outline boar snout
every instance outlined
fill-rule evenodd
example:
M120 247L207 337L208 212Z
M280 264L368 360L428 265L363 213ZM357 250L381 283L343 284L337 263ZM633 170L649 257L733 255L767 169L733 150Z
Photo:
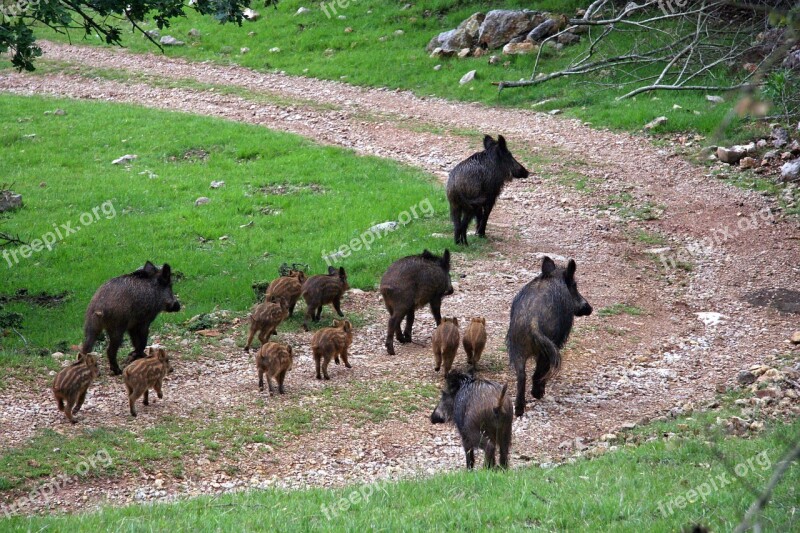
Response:
M593 309L591 305L587 302L585 300L575 313L575 316L588 316L592 314Z
M176 299L172 301L167 303L165 310L167 312L179 312L181 308L181 306L180 302Z

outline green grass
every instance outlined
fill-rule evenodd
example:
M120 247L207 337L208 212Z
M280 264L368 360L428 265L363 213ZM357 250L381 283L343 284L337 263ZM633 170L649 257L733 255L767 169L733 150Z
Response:
M616 303L599 310L598 314L603 317L620 315L621 314L625 314L633 316L638 316L644 313L643 310L635 306L622 303Z
M274 529L282 531L330 530L335 531L379 530L396 531L462 530L621 531L673 532L699 522L716 531L732 530L755 497L750 488L762 488L786 448L797 439L800 423L773 423L768 430L754 438L725 437L715 429L717 411L636 429L619 436L639 445L614 443L616 449L593 459L582 459L553 468L526 467L506 472L479 470L471 472L465 470L424 479L327 490L284 491L276 489L185 500L176 503L103 509L94 513L60 516L15 517L0 521L3 531L54 529L60 531L96 530L259 531ZM762 516L761 525L768 531L796 531L800 465L792 465Z
M414 208L418 218L377 240L369 250L359 249L336 264L346 267L351 287L372 289L392 260L428 248L439 253L453 244L449 238L431 237L433 233L449 235L446 201L440 184L430 175L393 162L370 157L358 157L346 150L320 146L295 136L215 119L143 109L131 106L2 95L0 99L0 174L24 200L24 207L2 217L3 230L31 243L66 223L79 230L26 258L13 246L0 265L4 272L3 294L12 295L23 288L30 294L68 292L66 301L51 308L22 301L6 303L5 310L24 314L23 339L11 332L1 338L0 366L25 368L32 363L28 354L68 349L82 340L83 314L94 291L109 278L133 271L149 259L157 264L170 263L175 273L174 289L184 307L179 314L162 314L152 329L157 331L165 323L178 324L215 308L244 312L255 301L251 283L276 278L281 263L307 263L312 273L322 273L328 268L322 256L357 238L375 224L395 219ZM125 154L139 155L130 165L111 165L111 161ZM38 365L56 368L49 358L36 358ZM195 200L202 195L211 198L208 204L196 207ZM211 180L225 180L224 188L210 189ZM467 253L479 253L484 246L477 242ZM67 115L44 114L61 107ZM284 195L275 186L289 186Z
M384 1L352 2L329 19L318 5L299 0L283 0L276 10L259 7L263 18L254 22L245 21L242 27L218 24L211 18L191 14L161 31L185 41L187 46L166 48L165 55L239 65L266 71L284 71L290 74L342 81L358 85L407 89L424 96L433 95L461 101L478 101L493 105L527 107L550 97L554 100L534 108L540 111L558 109L600 127L640 131L643 125L663 114L669 119L658 132L695 130L706 134L714 132L732 106L733 97L721 105L710 104L701 93L674 92L666 94L644 94L621 102L614 99L630 89L619 85L624 79L610 77L602 72L589 79L564 78L534 87L499 91L490 82L530 77L535 56L502 56L498 65L488 65L488 58L430 58L424 47L433 36L455 27L474 12L500 8L497 4L471 0L439 0L414 4L404 10L405 2ZM578 1L565 2L512 0L503 4L503 9L522 8L547 10L572 14L577 7L587 7ZM565 67L576 50L589 45L585 35L580 45L559 51L545 49L543 71L550 72ZM123 31L124 45L136 52L159 52L142 36ZM631 36L621 32L606 40L611 48L623 50ZM462 75L473 69L477 70L476 81L461 87L458 82ZM95 36L82 40L80 32L73 32L73 42L103 45ZM40 37L66 40L43 27L38 33ZM736 118L726 130L727 135L734 135L741 122ZM187 36L192 27L201 31L201 37L194 39ZM294 16L300 6L308 7L311 12ZM719 83L724 85L725 72L718 70ZM149 22L143 28L152 30L156 26ZM239 53L242 47L250 48L248 54ZM442 65L441 71L432 70L437 63ZM636 72L644 77L650 71ZM268 51L277 47L281 52Z

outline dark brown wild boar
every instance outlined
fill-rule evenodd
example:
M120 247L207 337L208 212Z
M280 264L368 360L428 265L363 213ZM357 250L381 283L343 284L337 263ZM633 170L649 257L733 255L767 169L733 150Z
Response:
M289 314L290 318L292 316L297 302L302 292L302 286L307 279L305 273L299 270L291 270L287 276L283 276L278 278L271 283L267 289L265 296L265 301L269 301L275 297L282 297L287 301Z
M457 318L443 318L441 322L432 335L432 346L434 355L435 367L435 371L439 371L443 363L445 376L449 373L458 350L460 333Z
M345 270L342 266L337 270L333 267L329 267L328 275L317 275L309 277L303 285L301 294L307 305L303 329L308 332L308 322L309 318L316 322L320 321L322 307L327 304L331 304L340 317L345 317L340 307L342 295L350 288Z
M442 393L440 401L431 416L431 422L435 424L454 421L461 437L466 459L466 465L468 469L474 468L474 448L483 449L485 453L484 466L490 468L495 466L495 452L499 449L499 466L507 469L512 435L512 427L513 415L510 397L506 395L507 385L491 381L474 378L473 373L465 374L453 372L446 376L446 385Z
M146 357L136 360L125 368L123 375L128 394L130 410L131 415L136 417L135 402L144 394L143 405L149 405L149 389L155 390L159 399L163 398L162 385L164 377L173 370L168 357L164 348L159 346L152 346L145 349Z
M121 370L117 362L117 353L127 330L133 345L133 359L144 357L144 350L147 344L150 325L160 312L179 312L180 304L172 290L171 267L166 263L160 270L148 261L143 268L128 274L111 279L100 287L94 295L86 311L84 328L85 338L81 350L84 354L91 352L98 336L105 330L109 338L107 354L111 370L115 375L119 375Z
M264 376L266 373L268 388L271 396L273 393L272 378L275 378L278 385L278 392L284 395L284 380L287 372L293 368L293 351L291 346L274 342L268 342L261 346L256 356L256 363L259 379L259 389L263 391L264 387Z
M78 422L74 417L82 407L89 387L93 381L99 374L99 369L96 354L90 353L86 354L80 353L77 360L57 374L52 389L59 410L64 412L67 419L72 423Z
M476 317L471 319L469 324L464 334L463 341L463 346L466 353L469 365L476 366L481 357L483 351L487 340L487 336L485 326L485 318L481 317Z
M244 351L249 352L253 338L257 332L262 345L268 342L270 337L277 332L277 328L288 316L288 309L286 300L281 297L273 297L271 301L266 301L254 306L251 312L248 316L249 325L249 333L247 342Z
M327 369L331 359L333 358L338 366L340 355L346 368L351 368L348 358L348 350L352 342L352 324L347 320L333 320L333 327L322 328L313 335L311 342L311 346L316 368L316 378L321 380L324 374L324 380L330 380Z
M440 309L442 297L453 294L453 289L450 276L450 252L446 249L441 258L424 249L422 254L402 258L391 264L381 279L380 289L385 305L390 315L385 344L389 355L395 355L393 340L394 335L401 344L411 342L411 337L415 310L429 304L437 326L441 323ZM405 318L406 322L405 329L401 331L401 322Z

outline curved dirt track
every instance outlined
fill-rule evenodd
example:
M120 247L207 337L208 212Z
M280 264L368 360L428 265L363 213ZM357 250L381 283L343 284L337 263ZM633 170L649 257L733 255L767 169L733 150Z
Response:
M515 156L533 171L530 179L509 184L497 204L487 230L493 250L484 259L468 260L457 252L454 257L455 294L444 301L442 314L463 319L480 313L488 318L487 375L514 383L505 366L503 344L511 299L538 272L542 254L577 260L580 291L597 310L623 303L643 310L643 314L597 314L577 320L561 374L550 384L544 401L529 402L524 418L515 421L512 463L518 466L533 457L543 462L570 452L562 443L578 438L593 440L627 423L662 415L678 406L710 400L718 387L731 383L738 370L790 349L785 342L797 325L797 316L747 304L743 296L759 288L800 288L800 256L796 223L765 214L772 206L761 196L703 175L708 171L654 147L646 138L587 128L579 122L533 112L423 98L404 92L359 88L337 83L111 50L43 43L45 58L75 64L76 75L0 74L0 91L123 102L256 124L420 167L445 179L447 169L479 148L474 137L452 133L465 130L505 135ZM431 427L426 415L433 406L378 424L343 421L293 439L291 445L274 450L274 460L263 461L264 450L254 445L237 459L244 476L231 486L282 486L333 485L461 468L464 460L453 428ZM105 376L88 397L80 429L66 426L54 410L48 393L21 382L0 393L0 401L13 407L0 417L0 431L18 446L44 426L69 435L95 426L120 426L133 430L158 424L158 416L195 414L220 401L204 392L213 384L224 391L223 406L254 405L255 380L251 361L237 349L216 349L226 357L202 362L202 371L177 369L161 403L134 422L125 417L125 405L117 400L119 384ZM387 356L383 347L384 309L376 294L351 295L343 309L364 309L376 319L356 333L352 372L336 366L331 376L344 391L360 383L438 384L429 347L433 321L426 311L418 315L414 332L416 344L399 346L396 358ZM313 409L303 396L320 390L306 352L287 380L288 396L266 402L259 415L266 421L274 410L294 405ZM76 508L101 500L130 501L135 490L151 481L146 477L75 486L69 489L86 497ZM219 491L219 469L201 462L182 480L165 478L165 496ZM729 235L723 242L692 257L693 269L667 268L646 249L669 246L668 254L713 236ZM243 97L217 91L168 88L158 81L167 78L249 90ZM122 70L137 75L128 83L80 76L85 67ZM575 172L588 179L592 193L587 194L542 174L567 175ZM645 244L635 237L642 231L663 236L666 245ZM697 316L704 311L722 313L722 322L707 326ZM310 334L296 333L284 337L296 345L307 346ZM19 421L32 412L42 412L34 428ZM649 209L660 212L654 221L635 215ZM623 207L608 209L612 198L624 198Z

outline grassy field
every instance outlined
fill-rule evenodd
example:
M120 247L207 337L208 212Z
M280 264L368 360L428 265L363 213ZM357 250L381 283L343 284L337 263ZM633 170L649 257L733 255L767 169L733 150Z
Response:
M680 92L649 94L618 102L614 98L630 90L620 86L625 80L600 71L595 78L578 80L563 78L540 86L499 92L490 82L530 78L535 56L502 56L500 63L491 66L486 58L430 58L424 47L434 35L453 28L473 13L498 8L496 4L471 0L440 0L413 4L384 0L352 2L334 12L300 0L282 0L276 9L257 7L263 16L255 22L245 21L242 27L218 24L211 18L192 14L160 32L185 41L187 46L164 48L165 55L240 65L260 70L277 71L317 78L339 80L358 85L407 89L421 95L434 95L450 99L482 102L493 105L526 107L546 99L553 99L535 108L542 111L557 109L590 122L596 127L637 130L655 117L666 115L669 120L659 131L696 131L706 134L715 131L736 98L719 105L710 104L702 94ZM586 7L582 1L557 2L553 0L524 1L510 0L501 7L537 9L573 14L576 7ZM558 51L545 48L544 72L550 72L565 66L576 51L588 45L585 37L581 44ZM136 52L159 52L144 36L124 31L124 45ZM475 82L462 86L458 83L461 76L474 68L477 72ZM99 39L91 37L84 41L78 32L72 34L73 42L103 45ZM609 43L622 50L630 37L622 33ZM65 40L44 27L39 33L40 37ZM741 123L735 119L725 132L733 137ZM300 6L308 7L311 12L295 15ZM200 30L200 37L188 36L192 28ZM438 64L443 66L438 72L432 69ZM145 29L155 29L151 22Z
M215 308L244 311L255 301L252 283L276 278L281 263L306 263L312 273L323 273L328 266L322 256L352 242L378 222L411 220L392 232L375 238L369 250L362 248L335 264L347 268L351 287L372 289L393 259L429 248L440 253L452 240L430 235L450 233L446 202L441 185L430 175L389 161L355 155L345 150L319 146L292 135L213 119L119 105L1 95L0 100L0 177L24 198L24 208L3 215L2 230L19 236L34 248L6 247L2 262L5 310L22 313L24 341L10 330L1 338L0 366L26 365L32 353L65 350L82 340L83 313L94 291L107 279L139 268L148 260L173 266L175 291L184 306L180 313L163 315L155 323L179 323ZM128 164L110 164L125 153L139 156ZM194 206L198 197L209 197L209 204ZM212 190L211 181L224 180L225 186ZM46 113L61 108L66 115Z
M223 531L260 531L272 529L283 531L334 530L429 531L449 530L478 531L494 528L509 531L636 531L673 532L700 522L715 531L729 531L738 523L790 443L797 441L800 423L772 423L758 438L741 438L722 435L714 418L725 413L711 412L643 427L619 436L630 442L613 441L617 449L594 459L581 459L555 467L526 467L507 472L461 471L426 479L329 490L284 491L280 490L254 491L217 497L204 497L171 504L106 508L96 513L65 516L17 517L0 521L3 531L47 530L68 531L158 531L162 530ZM766 531L796 531L800 467L795 463L775 492L761 522Z

